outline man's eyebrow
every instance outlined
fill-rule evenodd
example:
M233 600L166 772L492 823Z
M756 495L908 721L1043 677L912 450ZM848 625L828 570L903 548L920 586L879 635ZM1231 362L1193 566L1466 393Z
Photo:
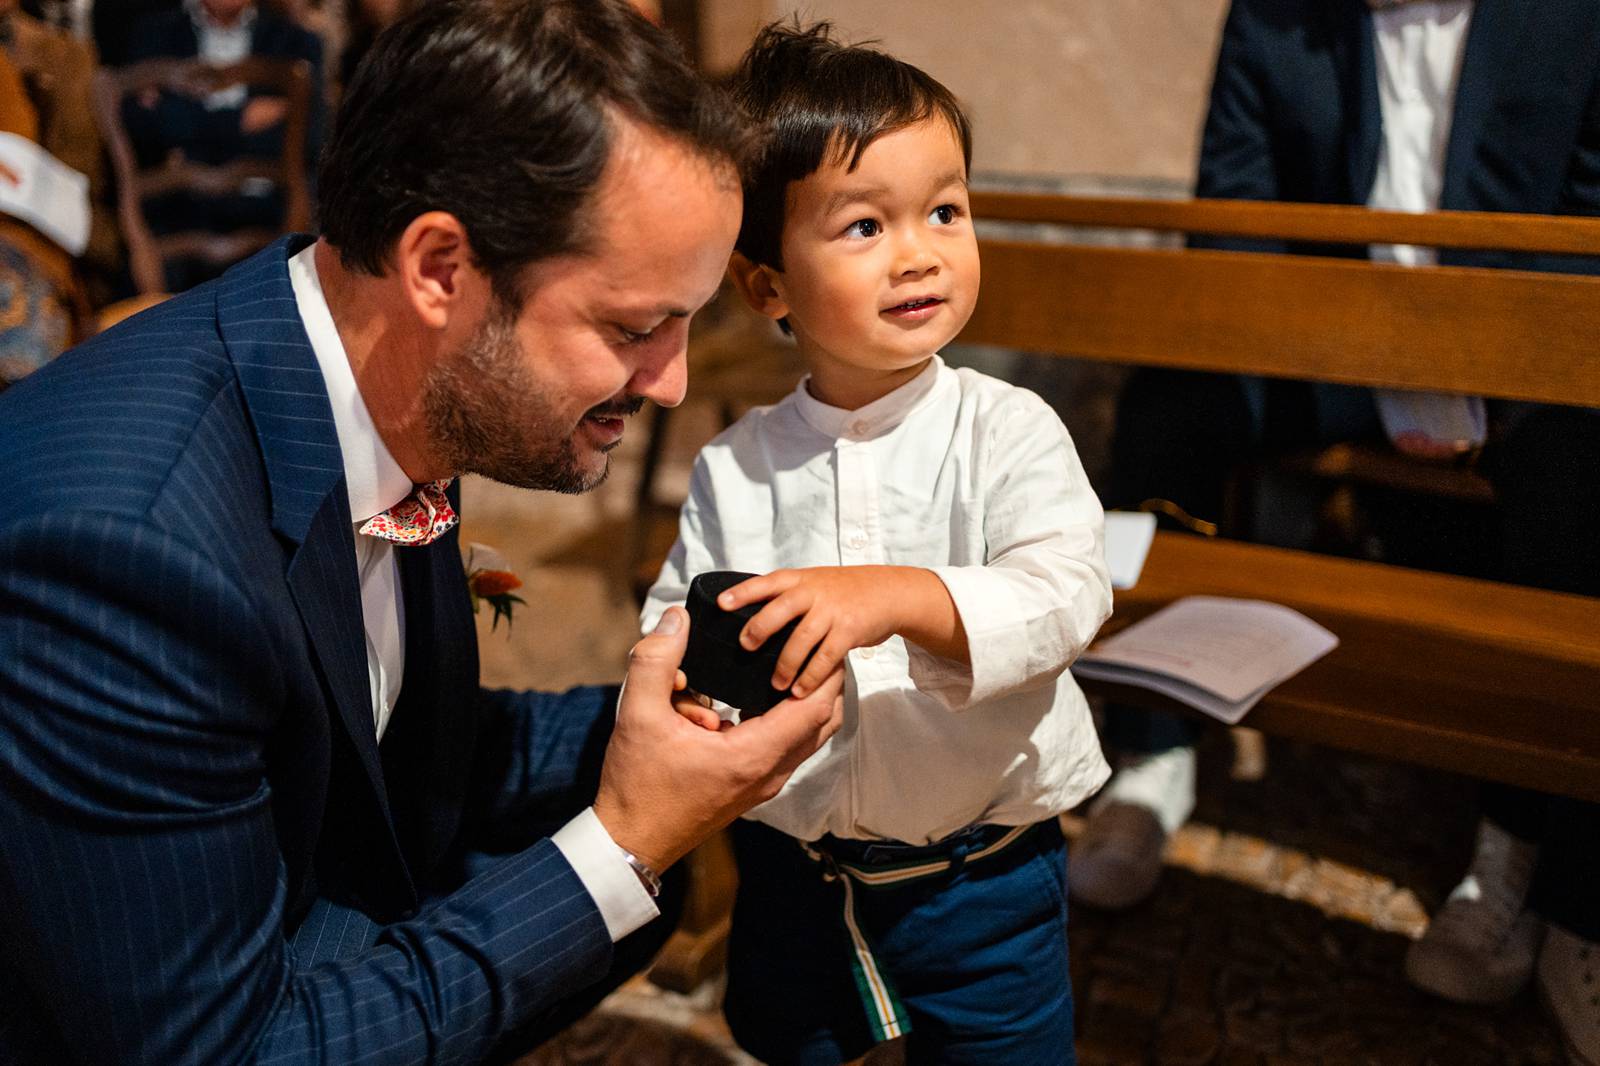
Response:
M620 305L612 309L612 315L616 317L628 317L636 315L641 318L690 318L699 309L689 309L676 305L650 305L632 306Z

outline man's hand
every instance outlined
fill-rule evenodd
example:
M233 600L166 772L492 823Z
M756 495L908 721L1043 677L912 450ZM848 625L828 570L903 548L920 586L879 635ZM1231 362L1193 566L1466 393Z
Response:
M877 645L897 634L949 659L966 660L969 656L958 613L946 587L932 571L914 567L886 566L850 566L779 570L747 580L722 593L717 602L725 610L735 610L751 603L770 600L740 631L741 646L753 650L796 617L802 619L781 652L771 681L776 689L791 689L796 698L805 696L841 667L849 650Z
M839 728L842 716L842 670L824 679L806 699L786 699L759 718L722 731L708 730L687 715L695 701L681 687L679 666L687 643L688 615L677 606L666 611L655 631L635 645L593 809L615 842L659 872L752 806L774 797L792 772Z

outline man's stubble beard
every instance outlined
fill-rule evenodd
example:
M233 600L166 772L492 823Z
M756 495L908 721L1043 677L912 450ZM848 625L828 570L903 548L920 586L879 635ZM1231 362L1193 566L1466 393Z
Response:
M609 456L597 472L586 472L579 463L573 436L576 427L563 422L544 389L534 378L515 331L515 310L497 296L481 325L458 351L436 364L423 383L425 416L433 447L451 469L474 473L517 487L576 494L596 489L609 474Z

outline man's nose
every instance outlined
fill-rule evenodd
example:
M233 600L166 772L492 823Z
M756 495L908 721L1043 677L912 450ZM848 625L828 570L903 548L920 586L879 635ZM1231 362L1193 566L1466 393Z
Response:
M676 332L671 343L661 345L658 353L637 369L626 388L629 393L644 397L663 407L675 407L683 401L687 386L687 327Z

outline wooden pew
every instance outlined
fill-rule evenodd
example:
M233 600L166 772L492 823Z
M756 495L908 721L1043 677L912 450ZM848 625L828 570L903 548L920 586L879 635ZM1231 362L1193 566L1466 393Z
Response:
M1125 248L984 236L982 297L962 340L1077 358L1600 407L1600 277L1461 267L1408 268L1353 259L1175 248ZM1600 801L1600 600L1234 542L1159 534L1138 587L1119 594L1108 634L1185 594L1205 593L1274 600L1301 610L1341 636L1340 648L1270 694L1246 721L1264 731ZM1476 213L1394 214L1353 207L1212 201L1107 200L991 193L973 196L977 219L1315 242L1428 244L1434 246L1600 256L1600 220ZM1176 705L1142 690L1094 684L1094 690L1149 707Z
M1454 267L1408 268L1347 259L1179 249L1087 246L985 235L982 240L983 294L962 341L1107 361L1600 406L1600 278ZM1271 693L1245 721L1265 732L1600 801L1600 600L1217 539L1160 533L1136 589L1119 592L1108 634L1183 595L1200 593L1276 600L1313 617L1341 637L1341 647ZM1116 200L978 193L972 203L978 220L1339 243L1370 242L1600 256L1600 221L1477 213L1395 214L1348 207L1237 202ZM726 842L719 836L690 858L697 881L689 912L651 974L657 984L689 990L719 970L735 879ZM1088 682L1089 690L1160 709L1178 706L1146 691Z

